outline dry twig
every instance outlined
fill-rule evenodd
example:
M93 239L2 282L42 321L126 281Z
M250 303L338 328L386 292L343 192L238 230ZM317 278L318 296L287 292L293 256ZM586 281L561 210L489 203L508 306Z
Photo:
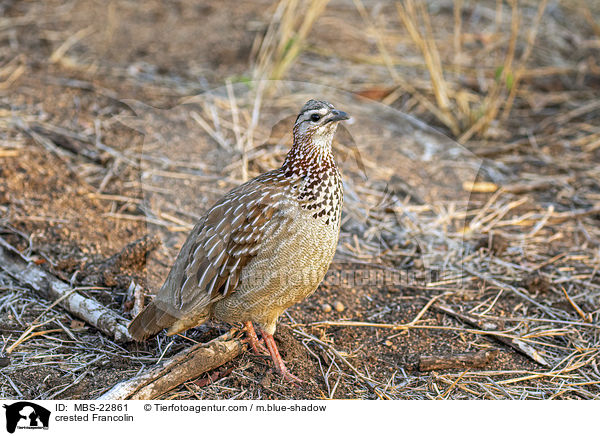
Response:
M84 320L106 334L121 342L131 340L127 327L128 321L124 318L94 300L85 297L76 292L71 286L39 267L24 257L0 237L0 268L18 281L31 288L50 301L59 300L59 305L77 317Z

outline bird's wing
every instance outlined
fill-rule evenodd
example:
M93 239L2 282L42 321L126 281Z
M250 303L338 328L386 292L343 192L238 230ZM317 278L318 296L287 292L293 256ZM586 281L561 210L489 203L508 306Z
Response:
M263 240L289 219L286 213L284 191L281 186L282 174L273 170L231 191L212 207L192 231L182 249L160 293L166 293L170 304L180 313L195 312L213 302L230 294L237 287L243 267L256 255Z

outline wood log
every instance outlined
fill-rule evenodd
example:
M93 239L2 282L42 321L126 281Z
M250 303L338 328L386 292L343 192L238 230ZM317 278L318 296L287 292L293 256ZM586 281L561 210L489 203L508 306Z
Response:
M85 321L104 333L113 338L118 342L133 341L127 329L128 320L96 301L77 293L76 289L40 267L26 258L2 238L0 238L0 269L23 285L33 289L40 295L50 301L58 301L58 305L73 315Z
M132 378L119 383L98 398L98 400L120 400L129 399L148 400L153 399L187 381L195 378L232 360L244 351L246 347L245 343L239 338L234 337L234 330L204 344L197 344L180 352L171 358L164 360L159 364Z

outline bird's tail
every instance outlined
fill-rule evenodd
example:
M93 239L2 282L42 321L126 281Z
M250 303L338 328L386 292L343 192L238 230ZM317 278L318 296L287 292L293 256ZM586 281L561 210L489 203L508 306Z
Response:
M129 332L136 341L143 341L154 336L164 329L170 327L178 321L178 318L159 308L153 301L142 310L133 320L128 327Z

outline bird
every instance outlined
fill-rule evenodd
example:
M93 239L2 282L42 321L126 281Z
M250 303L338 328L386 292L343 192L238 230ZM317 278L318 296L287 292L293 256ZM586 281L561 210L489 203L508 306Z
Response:
M279 317L286 309L303 300L315 291L327 272L336 250L339 236L343 201L343 186L341 176L332 153L332 141L339 123L350 118L347 113L337 109L328 101L311 99L304 104L293 125L293 143L281 167L262 174L231 190L213 205L198 221L186 239L164 283L154 298L133 320L127 328L135 341L144 341L167 328L167 335L174 335L212 320L243 326L247 341L255 353L269 354L278 373L286 380L295 384L303 382L287 369L273 338ZM263 337L259 341L254 325Z

